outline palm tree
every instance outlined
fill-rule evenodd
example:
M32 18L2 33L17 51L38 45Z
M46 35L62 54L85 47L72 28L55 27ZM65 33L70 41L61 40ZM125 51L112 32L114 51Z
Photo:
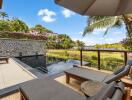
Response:
M88 19L88 24L84 31L84 35L83 33L84 37L86 34L91 32L95 29L107 28L106 29L106 30L104 34L105 35L107 34L108 30L115 27L118 28L124 25L125 23L126 29L130 38L132 38L132 15L130 14L127 15L115 16L90 16Z
M78 48L79 49L83 48L85 45L85 43L81 41L77 40L76 43L76 45Z
M0 12L0 18L1 16L4 21L4 18L8 17L8 14L5 12Z

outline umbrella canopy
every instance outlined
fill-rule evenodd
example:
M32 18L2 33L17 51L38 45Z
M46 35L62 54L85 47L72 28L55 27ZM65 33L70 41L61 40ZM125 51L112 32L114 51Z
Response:
M2 7L2 0L0 0L0 10Z
M82 15L98 16L114 16L119 15L132 13L132 0L55 0L56 3L64 7L73 11Z

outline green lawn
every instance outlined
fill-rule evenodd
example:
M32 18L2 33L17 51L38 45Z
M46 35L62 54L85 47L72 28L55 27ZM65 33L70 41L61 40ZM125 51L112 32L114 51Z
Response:
M122 66L123 64L124 66L123 54L119 53L110 53L106 52L108 53L101 53L101 69L104 69L112 71ZM67 60L68 59L75 59L80 60L80 51L74 50L47 50L47 56L57 57L58 58L62 58ZM99 66L97 64L97 52L85 51L83 51L83 60L86 61L91 62L92 65L90 66L95 67Z

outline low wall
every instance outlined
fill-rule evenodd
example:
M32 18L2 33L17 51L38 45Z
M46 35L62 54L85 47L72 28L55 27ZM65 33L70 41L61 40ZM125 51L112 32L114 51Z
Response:
M6 56L13 57L17 57L21 55L23 56L27 56L39 54L44 54L45 56L46 52L45 45L45 41L33 40L26 40L10 39L0 39L0 56Z

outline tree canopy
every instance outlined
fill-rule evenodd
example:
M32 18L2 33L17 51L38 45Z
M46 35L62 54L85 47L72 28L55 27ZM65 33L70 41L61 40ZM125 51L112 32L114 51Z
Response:
M35 25L35 26L31 28L31 30L35 30L39 32L39 34L52 33L54 33L52 31L46 28L39 24Z
M74 42L68 35L64 34L58 34L58 36L49 36L48 39L47 44L47 48L52 49L70 49L76 46L75 40Z
M4 31L8 32L6 31L13 32L24 32L25 33L29 31L29 29L27 25L26 26L26 22L25 24L22 20L18 19L14 19L12 20L0 20L0 31Z
M0 18L4 19L3 20L8 17L8 14L5 12L0 12Z
M26 23L21 20L17 19L12 20L10 21L11 27L14 33L15 32L25 32L25 33L29 31L29 28Z

